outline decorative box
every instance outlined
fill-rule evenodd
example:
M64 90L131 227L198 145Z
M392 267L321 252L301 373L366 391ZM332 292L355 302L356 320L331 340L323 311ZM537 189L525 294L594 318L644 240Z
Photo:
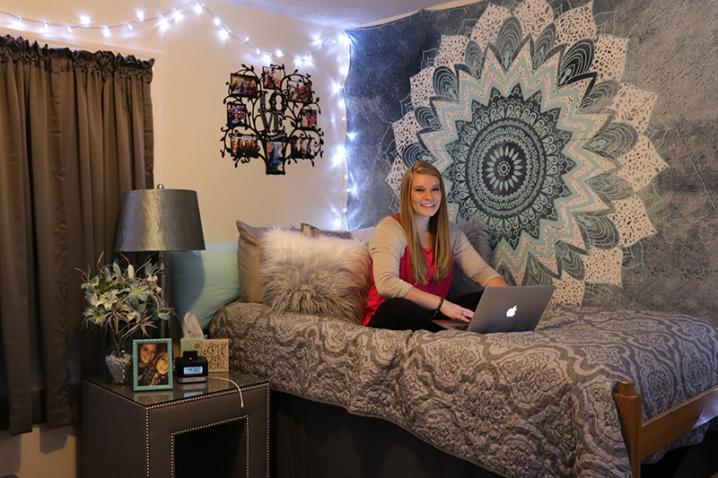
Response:
M209 372L229 372L229 339L223 338L225 339L203 339L200 344L201 350L200 354L206 358L208 362Z
M198 351L198 355L205 357L208 362L209 372L229 372L229 339L180 338L180 347L181 353L188 350Z

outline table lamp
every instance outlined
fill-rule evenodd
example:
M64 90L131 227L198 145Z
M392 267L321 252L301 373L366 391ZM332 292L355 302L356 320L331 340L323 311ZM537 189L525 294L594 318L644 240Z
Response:
M164 267L164 251L203 250L205 245L196 191L165 188L159 184L156 189L131 190L123 194L121 209L117 232L115 248L118 252L157 252L160 265ZM160 333L163 337L167 336L166 324L163 320ZM160 274L160 280L164 301L164 274Z

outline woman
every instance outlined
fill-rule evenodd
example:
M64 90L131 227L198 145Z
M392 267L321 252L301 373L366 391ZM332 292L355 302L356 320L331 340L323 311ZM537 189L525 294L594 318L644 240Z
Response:
M155 373L154 362L158 352L158 346L154 343L142 343L139 348L138 377L139 385L145 386L152 385L152 378Z
M400 213L383 219L376 227L369 244L372 261L372 277L363 319L363 325L398 330L439 330L432 320L439 318L447 318L469 322L482 292L465 295L449 301L446 297L453 279L455 261L466 275L483 287L506 286L504 279L482 259L455 224L449 224L444 182L439 171L431 163L420 161L411 166L403 176L400 194Z

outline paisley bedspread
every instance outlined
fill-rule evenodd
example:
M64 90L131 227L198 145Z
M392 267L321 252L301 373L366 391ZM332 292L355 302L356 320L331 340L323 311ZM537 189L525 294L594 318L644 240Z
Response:
M265 305L234 302L224 307L215 317L209 330L212 337L231 337L231 368L269 378L273 388L319 402L342 406L350 412L392 421L435 447L508 477L551 476L628 477L630 469L612 392L621 379L633 379L644 400L644 418L651 417L718 382L718 327L708 322L684 315L566 306L549 306L535 332L484 335L447 330L439 333L379 330L360 326L337 319L297 314L274 314ZM701 441L705 429L699 429L682 441L688 443Z

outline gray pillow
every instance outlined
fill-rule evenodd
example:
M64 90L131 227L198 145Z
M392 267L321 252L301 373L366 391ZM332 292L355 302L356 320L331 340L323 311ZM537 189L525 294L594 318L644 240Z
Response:
M483 220L477 217L469 219L457 216L456 224L466 235L469 241L472 245L486 262L493 267L494 254L490 244L491 231Z
M486 262L493 267L494 256L490 244L490 231L487 225L479 218L471 219L466 219L457 215L456 224L466 235L468 240ZM455 297L480 290L482 288L466 276L459 267L455 271L454 279L448 294L451 297Z
M369 255L364 245L357 241L328 237L311 238L295 232L277 229L265 232L262 242L263 257L261 273L264 280L262 290L263 302L277 312L295 312L334 317L356 323L360 322L365 304L369 280Z

